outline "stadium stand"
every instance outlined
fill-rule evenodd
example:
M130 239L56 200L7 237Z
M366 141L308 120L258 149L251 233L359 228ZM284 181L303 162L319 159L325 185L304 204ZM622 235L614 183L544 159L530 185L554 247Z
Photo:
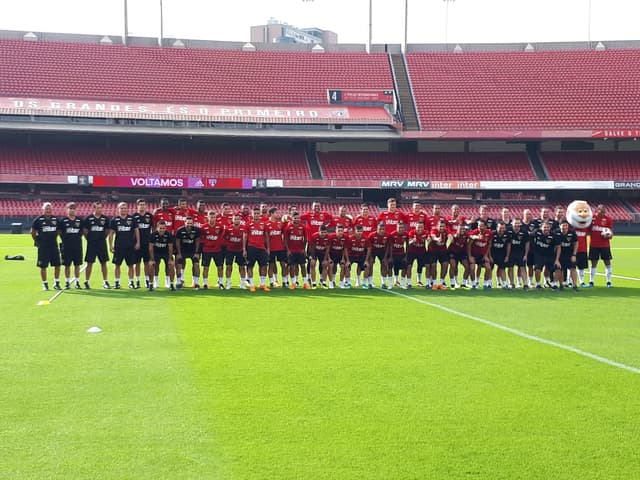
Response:
M544 152L540 154L543 163L551 180L575 180L576 176L587 179L596 180L640 181L640 152L630 152Z
M288 150L280 151L247 151L179 150L161 149L146 147L124 147L105 149L77 146L18 147L14 146L3 146L0 150L0 173L9 174L53 175L184 175L241 178L261 178L265 177L282 178L309 179L310 175L304 152Z
M318 154L324 177L328 179L370 179L375 180L390 179L475 181L484 180L536 180L526 154L505 152L497 153L416 153L362 152L332 152Z
M328 88L359 88L392 89L393 83L387 55L346 52L328 52L320 55L308 52L259 51L253 52L191 48L187 49L113 46L63 42L35 42L8 40L0 40L3 67L0 71L0 95L17 96L49 97L199 103L230 102L235 105L259 104L268 105L326 105Z
M567 129L636 128L640 106L640 49L614 50L604 51L578 50L522 52L408 53L407 61L422 130L451 130L466 131L506 129Z
M0 199L0 217L35 217L41 213L42 200L18 200ZM538 217L541 207L546 207L553 211L555 204L548 202L501 202L488 205L489 216L499 220L503 206L508 207L513 218L522 216L523 210L529 208L532 212L534 217ZM638 215L634 216L619 200L605 200L603 201L591 201L590 205L594 206L598 203L603 203L616 222L640 222ZM477 217L479 203L450 202L439 202L443 216L449 215L451 207L454 203L460 206L461 214L471 220ZM348 214L354 217L359 214L361 202L348 202L322 203L322 209L334 215L338 214L339 205L345 205ZM312 202L272 202L266 201L270 207L278 207L281 213L285 213L290 205L296 206L298 211L302 213L311 210ZM82 216L92 213L92 201L76 201L78 214ZM65 206L68 200L50 200L55 214L60 216L65 214ZM117 201L104 202L104 213L110 216L116 212ZM205 208L220 211L222 202L207 202ZM153 201L147 201L147 208L151 211L160 206L155 196ZM381 209L378 205L371 204L369 208L372 215L377 215ZM239 210L242 202L235 201L230 202L234 211ZM424 208L430 215L432 202L422 202ZM404 211L410 211L410 201L399 206ZM258 205L260 200L243 202L252 207ZM135 211L135 205L132 201L128 202L131 212ZM640 201L631 204L640 212Z

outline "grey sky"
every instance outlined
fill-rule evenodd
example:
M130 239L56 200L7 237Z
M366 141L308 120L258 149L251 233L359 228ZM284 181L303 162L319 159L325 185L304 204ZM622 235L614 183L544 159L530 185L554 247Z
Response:
M446 30L449 43L527 42L556 41L587 41L590 37L591 41L639 39L637 23L640 12L640 0L449 0L409 0L408 43L444 43ZM264 24L271 16L298 27L314 26L335 31L342 43L366 43L368 36L368 0L164 0L164 36L206 39L245 41L249 40L249 26ZM0 0L0 29L121 35L123 31L123 0ZM404 0L371 0L373 7L373 43L402 43L404 36ZM129 0L129 34L140 36L159 36L159 0ZM589 5L591 5L591 22L589 22Z

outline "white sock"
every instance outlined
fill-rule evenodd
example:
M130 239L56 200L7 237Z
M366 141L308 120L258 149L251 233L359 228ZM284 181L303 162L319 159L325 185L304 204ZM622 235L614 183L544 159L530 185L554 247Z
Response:
M596 268L593 268L593 266L590 270L590 281L593 283L595 283L596 272Z
M606 280L609 284L611 282L612 272L612 266L610 265L606 265L605 268Z

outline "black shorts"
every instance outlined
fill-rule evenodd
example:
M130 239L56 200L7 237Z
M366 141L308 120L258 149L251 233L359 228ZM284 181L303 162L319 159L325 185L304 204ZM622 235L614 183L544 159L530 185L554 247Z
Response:
M535 266L535 257L532 251L530 251L527 257L527 266Z
M136 254L136 263L143 262L147 263L150 259L149 247L149 243L141 243L140 245L140 249L135 252Z
M414 262L417 262L417 267L420 271L427 263L427 256L426 252L414 253L409 252L407 255L407 265L412 266Z
M562 257L561 255L560 260L561 268L556 267L556 270L561 270L563 271L569 269L575 269L577 264L571 261L571 257Z
M176 258L176 264L181 265L181 266L185 265L187 260L191 260L193 264L198 264L200 260L198 260L200 259L195 257L196 253L194 250L182 250L181 254L182 254L180 258Z
M232 265L233 261L239 266L244 266L247 264L246 260L241 251L231 251L227 250L225 253L225 262L227 266Z
M588 257L586 252L578 252L576 255L576 265L578 269L584 269L588 268Z
M471 262L477 264L475 265L485 266L485 260L484 255L480 255L478 256L472 256L471 258Z
M56 266L60 266L61 264L59 249L57 244L53 244L51 245L39 246L37 250L38 257L37 260L37 266L41 268L46 268L50 265L55 267Z
M350 260L352 265L357 265L360 271L362 271L366 269L365 265L366 257L362 256L357 256L359 257L351 257Z
M389 262L386 262L385 254L384 253L380 253L372 252L372 262L375 263L376 258L381 264L385 263L385 264Z
M202 252L202 266L206 268L210 266L212 259L216 267L221 267L224 265L225 257L225 252L219 251L221 252Z
M251 269L257 262L259 266L268 266L269 260L266 250L267 249L263 249L251 246L247 246L247 264Z
M154 255L154 261L157 267L159 267L161 262L164 261L165 265L165 267L167 267L169 263L169 255L167 254L162 254L158 255Z
M305 257L304 253L298 252L293 252L288 256L287 263L290 265L304 265L306 261L306 257Z
M393 255L392 258L392 263L394 270L398 271L399 270L403 270L405 269L407 265L407 261L405 255Z
M311 254L310 259L313 260L315 259L317 262L321 264L324 260L325 256L325 253L323 252L315 252Z
M106 240L102 240L95 242L87 242L87 249L85 255L85 261L88 263L94 263L97 257L100 263L106 263L109 259Z
M269 256L269 262L271 263L275 263L276 261L280 262L284 262L286 263L288 259L287 258L286 251L284 250L280 250L276 251L270 251Z
M337 265L342 264L343 260L343 256L336 256L330 255L330 261L335 265Z
M429 252L430 259L429 257L429 259L431 264L438 263L444 264L449 262L449 256L448 252Z
M502 269L507 268L505 267L509 266L507 261L505 261L505 257L503 256L493 256L493 265L497 266L497 268Z
M466 252L449 252L449 258L450 260L454 260L458 262L463 262L467 260L468 256Z
M546 267L550 271L554 271L555 267L555 261L552 257L548 257L539 255L534 255L535 261L535 270L542 270Z
M520 267L524 267L527 265L527 261L524 257L524 252L516 252L512 251L507 265L509 267L513 267L515 266Z
M137 252L132 248L121 249L115 249L113 257L112 263L118 266L120 266L124 260L127 266L131 266L137 264Z
M611 249L608 247L599 248L601 247L591 247L589 251L589 260L594 261L601 259L607 261L612 259Z
M72 265L79 266L83 263L82 248L68 249L70 248L64 248L64 244L61 248L62 263L64 266L68 266Z

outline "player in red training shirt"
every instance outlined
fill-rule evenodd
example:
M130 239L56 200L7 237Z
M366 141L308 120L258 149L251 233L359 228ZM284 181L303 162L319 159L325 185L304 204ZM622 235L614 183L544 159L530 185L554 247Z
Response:
M389 268L390 248L389 239L390 235L385 234L385 226L382 222L378 224L376 231L370 234L368 238L369 242L369 248L366 262L368 265L368 272L367 274L369 286L373 287L373 271L375 260L378 259L380 263L381 288L387 289L388 274Z
M186 199L180 198L177 203L177 205L174 209L174 221L172 226L174 238L178 231L185 226L186 218L189 217L193 218L197 213L197 211L188 207ZM175 271L179 286L184 284L184 265L177 262L175 262ZM177 253L177 248L174 248L174 253Z
M311 288L307 271L305 254L307 242L306 233L306 228L300 221L300 214L296 212L291 213L291 223L287 224L284 230L284 241L289 269L290 283L285 281L283 275L283 286L295 290L298 286L298 276L299 270L303 278L303 288L307 289Z
M282 221L279 213L277 207L273 207L268 210L269 220L266 222L268 231L270 248L268 274L271 288L280 286L277 280L277 262L280 263L283 286L288 275L287 255L284 240L284 230L286 226Z
M397 203L395 198L389 198L387 201L387 210L380 212L377 219L379 223L383 223L385 230L385 234L389 235L396 231L399 223L406 223L404 214L397 208Z
M312 289L316 287L317 283L316 283L318 267L319 266L321 275L320 279L322 288L328 288L328 285L326 281L328 273L328 262L326 259L329 242L327 227L323 224L317 232L312 235L308 243L308 256L310 259L310 273L312 285Z
M196 204L196 210L193 216L194 223L194 227L201 228L204 224L208 223L206 205L203 200L198 200Z
M226 247L225 252L225 262L226 268L225 272L226 282L226 289L230 289L232 282L231 278L233 270L234 262L238 267L240 279L240 288L246 289L246 259L243 253L243 240L245 229L241 224L241 218L239 214L233 214L231 225L225 228L224 233L224 242Z
M350 236L345 254L345 264L347 265L348 271L347 275L350 279L351 266L356 265L355 287L361 286L364 288L369 288L368 279L365 274L362 284L359 277L367 271L366 257L369 246L368 240L364 235L363 225L359 224L354 226L354 234Z
M347 213L347 209L345 205L340 205L339 208L338 215L333 218L332 225L336 226L341 223L344 226L345 234L350 235L353 233L353 227L354 221L352 217Z
M428 248L428 254L430 262L429 269L429 279L426 288L431 288L434 290L447 290L445 280L447 273L449 261L448 246L451 236L447 230L446 222L442 217L438 222L436 227L432 229L429 239ZM440 276L437 275L437 265L440 264Z
M425 231L430 231L431 227L428 221L428 215L423 209L420 202L414 201L412 205L412 209L410 213L405 214L405 219L407 226L407 231L410 232L417 229L418 224L422 224Z
M490 287L491 283L491 257L490 253L492 240L492 233L487 226L486 222L478 218L477 223L478 227L469 233L469 239L467 251L470 267L470 276L472 283L472 288L477 288L477 280L480 275L481 269L485 268L484 287Z
M371 214L369 205L365 204L362 204L360 213L354 220L354 226L358 225L362 225L363 236L368 237L371 233L375 231L378 222L377 221L376 217Z
M157 224L160 220L164 221L166 226L166 230L173 235L174 231L175 209L169 207L169 200L166 198L162 198L160 202L160 207L156 209L153 213L153 224L155 229Z
M268 232L266 223L262 222L259 208L254 208L253 213L253 220L247 224L243 239L243 253L247 259L247 278L249 285L249 291L254 292L256 290L253 279L253 267L257 262L259 267L260 289L264 291L270 291L270 289L266 284L266 280L270 249Z
M314 233L318 232L321 225L330 226L333 220L331 213L321 211L321 206L320 202L312 202L312 210L301 215L301 223L307 228L307 237L311 238Z
M407 287L407 255L409 236L404 223L399 223L396 231L391 234L389 239L390 247L390 267L389 267L393 274L393 285L399 286L405 290Z
M613 234L613 222L612 218L606 215L606 208L601 204L596 207L592 222L590 229L590 241L589 258L591 262L590 279L589 286L594 286L594 283L599 259L602 259L605 265L606 283L606 287L612 287L612 268L611 263L612 257L610 245L610 240Z
M449 257L449 275L451 287L454 291L457 287L457 281L459 265L462 265L464 269L461 285L462 288L468 288L469 271L468 250L468 239L466 229L464 223L453 223L450 228L451 238L448 249Z
M209 270L212 260L216 266L218 279L218 289L224 289L223 278L224 254L226 253L221 249L224 242L224 227L220 224L216 222L216 212L212 210L208 212L208 222L201 229L202 261L202 267L203 289L208 289L209 282L208 280Z
M340 288L351 288L350 279L345 275L349 268L345 264L345 250L348 245L348 237L345 233L345 227L341 224L337 224L335 233L329 235L329 246L326 253L325 258L329 265L329 275L330 279L329 288L335 288L335 278L338 266L340 266Z
M461 211L459 205L455 204L451 206L451 216L446 217L447 225L450 231L453 231L455 226L459 226L466 227L467 223L467 218L461 214Z
M424 223L417 223L415 229L409 232L409 238L407 256L407 287L411 288L413 264L416 263L417 267L417 285L422 286L422 274L423 268L429 264L426 246L429 234L425 231L425 227Z
M240 217L241 226L246 227L249 223L253 221L253 216L251 211L248 205L244 204L242 204L239 212L237 213L241 216Z

